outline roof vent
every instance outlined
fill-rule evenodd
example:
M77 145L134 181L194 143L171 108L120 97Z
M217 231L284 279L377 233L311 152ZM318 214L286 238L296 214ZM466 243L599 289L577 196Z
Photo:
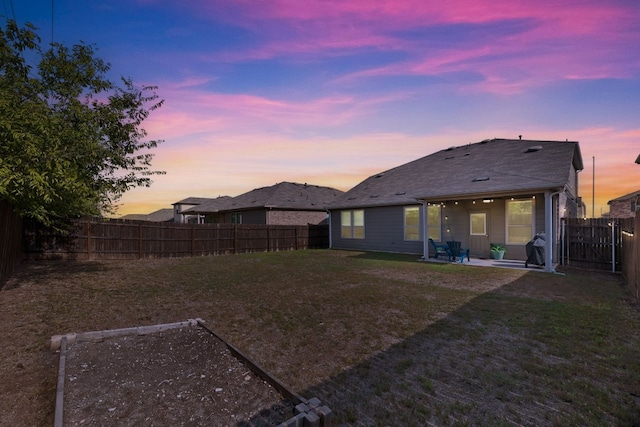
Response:
M380 173L374 176L376 178L380 178L385 175L384 174L384 173Z
M472 182L477 182L486 181L490 180L490 177L477 177L472 180Z
M537 145L535 146L531 146L525 151L526 153L535 152L542 150L543 147L541 145Z
M455 149L456 147L454 146L452 146L448 148L444 151L451 151Z
M452 159L456 157L454 156L447 156L449 157L445 157L445 159Z
M407 192L402 192L398 191L400 192L396 192L396 195L405 195L406 193Z

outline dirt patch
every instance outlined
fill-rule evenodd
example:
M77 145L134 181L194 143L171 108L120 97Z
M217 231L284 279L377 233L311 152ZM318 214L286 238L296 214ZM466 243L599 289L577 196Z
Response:
M146 335L131 335L105 339L100 342L78 342L68 347L66 359L64 413L64 426L103 426L126 425L181 426L277 425L292 416L294 404L285 398L268 383L256 375L230 352L225 344L201 328L196 326L168 330Z

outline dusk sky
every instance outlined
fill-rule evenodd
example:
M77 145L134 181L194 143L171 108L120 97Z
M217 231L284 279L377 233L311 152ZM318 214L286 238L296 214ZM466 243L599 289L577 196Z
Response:
M640 165L633 163L640 153L640 0L565 0L417 1L196 0L180 1L158 0L4 0L0 15L36 25L44 45L53 40L69 45L82 41L96 46L98 56L112 64L110 78L129 77L138 85L156 85L165 105L142 124L151 139L166 140L155 151L154 169L167 171L149 188L134 189L123 197L118 214L148 213L190 196L206 197L231 196L284 181L315 184L347 190L371 175L449 147L492 138L512 138L580 141L585 170L580 173L580 194L592 214L592 163L595 156L595 216L608 211L607 201L640 189Z

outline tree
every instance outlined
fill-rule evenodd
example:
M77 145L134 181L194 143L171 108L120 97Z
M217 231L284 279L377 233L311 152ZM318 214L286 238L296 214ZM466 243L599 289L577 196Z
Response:
M49 226L61 218L98 215L114 212L115 204L126 191L137 186L151 186L151 175L165 173L151 170L152 150L162 141L158 140L145 141L147 134L141 125L151 112L164 104L158 98L155 86L136 87L130 79L121 78L121 84L117 85L105 77L111 66L95 56L92 46L77 44L69 48L54 42L47 51L42 49L34 27L28 23L23 29L10 19L4 29L0 28L0 198L8 201L21 216L33 218Z

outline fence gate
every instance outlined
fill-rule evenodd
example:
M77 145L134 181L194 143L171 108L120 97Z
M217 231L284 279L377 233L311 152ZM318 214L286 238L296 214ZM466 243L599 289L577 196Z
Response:
M573 267L620 272L622 268L623 255L622 250L622 229L628 219L593 218L589 219L571 218L564 218L560 256L563 264Z

